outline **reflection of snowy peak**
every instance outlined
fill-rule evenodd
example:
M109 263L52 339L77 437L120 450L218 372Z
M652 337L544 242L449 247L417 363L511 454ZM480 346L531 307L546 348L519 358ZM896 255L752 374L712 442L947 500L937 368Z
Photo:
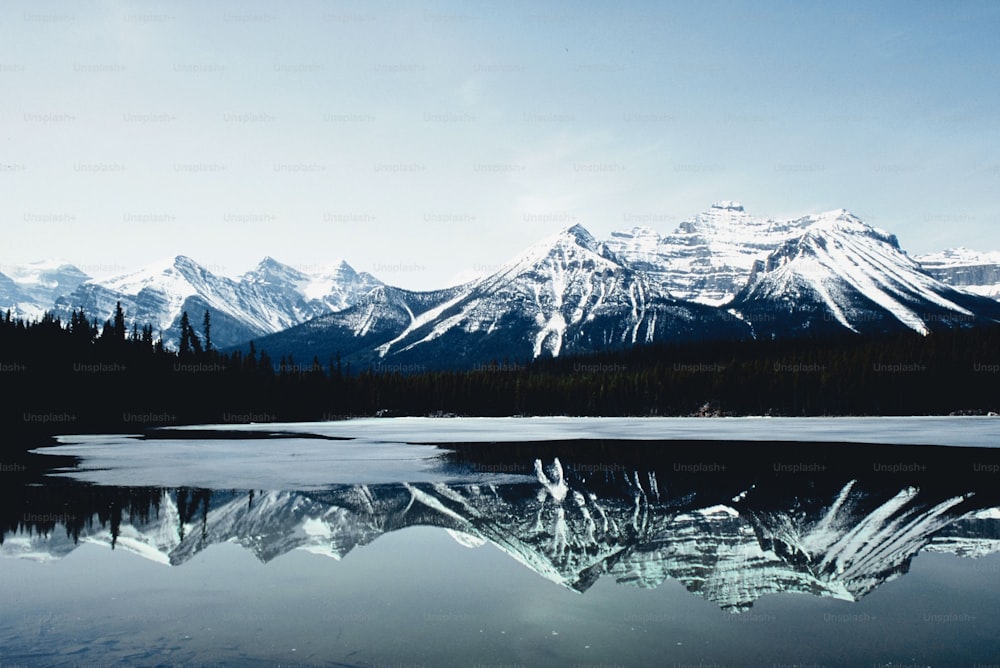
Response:
M262 561L267 562L294 549L303 549L339 559L357 545L368 543L383 532L347 516L347 511L296 493L288 492L263 492L249 497L235 496L209 508L195 534L190 534L169 552L170 563L177 564L184 563L207 545L223 542L236 542L250 550Z
M989 508L969 515L950 525L935 535L932 541L925 549L929 551L950 553L965 557L977 558L1000 552L1000 508Z
M931 542L933 536L973 510L963 495L930 499L917 488L907 487L890 497L872 496L864 490L856 490L856 481L851 481L842 488L831 505L824 500L804 512L797 521L784 509L773 512L750 509L747 514L755 529L760 543L788 562L801 564L804 572L817 583L827 587L839 597L851 600L860 598L881 584L907 571L910 559Z
M236 280L216 275L184 255L148 265L137 271L85 283L56 301L57 311L67 318L72 310L82 308L89 316L104 319L112 314L119 301L130 323L151 324L168 346L175 347L178 340L181 314L186 310L194 327L200 330L201 317L205 310L211 311L213 343L220 347L242 342L257 336L282 330L335 309L343 308L380 283L368 274L358 274L345 263L319 268L315 273L307 273L266 258L253 270Z
M655 471L615 471L588 480L586 475L555 460L546 466L536 460L534 478L507 484L404 483L336 486L320 492L149 492L158 512L139 513L110 532L106 524L84 522L79 541L110 544L164 564L180 565L211 544L238 542L265 562L296 548L339 559L386 533L412 526L434 526L446 529L468 547L488 542L550 581L582 593L604 574L623 584L654 588L669 579L735 613L747 609L763 594L792 591L853 601L908 570L910 559L923 549L977 556L1000 550L1000 510L977 505L976 495L917 489L876 487L853 479L843 484L805 485L806 493L787 493L784 488L756 486L732 497L732 490L706 488L669 493L678 481L659 479ZM47 533L16 534L5 537L0 554L41 560L65 556L74 545L59 525Z

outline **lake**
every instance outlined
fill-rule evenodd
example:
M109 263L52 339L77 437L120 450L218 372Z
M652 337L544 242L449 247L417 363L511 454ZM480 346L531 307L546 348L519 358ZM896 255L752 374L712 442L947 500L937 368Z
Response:
M0 666L639 666L992 666L1000 660L1000 417L984 418L679 419L544 418L448 419L389 418L306 424L210 425L114 435L68 435L0 467L3 524L0 554Z

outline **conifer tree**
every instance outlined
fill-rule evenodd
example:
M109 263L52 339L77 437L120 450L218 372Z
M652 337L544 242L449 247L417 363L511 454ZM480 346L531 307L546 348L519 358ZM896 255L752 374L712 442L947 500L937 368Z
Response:
M143 347L149 350L153 350L153 330L151 324L143 325L141 339Z
M125 323L125 316L119 300L115 306L114 318L113 333L116 341L123 342L125 339L126 330Z
M204 314L203 323L203 331L205 343L204 347L206 352L212 352L210 315L209 310L206 309Z
M179 348L178 352L181 357L185 357L191 354L192 350L191 339L191 328L188 315L186 311L183 311L180 323L180 335Z

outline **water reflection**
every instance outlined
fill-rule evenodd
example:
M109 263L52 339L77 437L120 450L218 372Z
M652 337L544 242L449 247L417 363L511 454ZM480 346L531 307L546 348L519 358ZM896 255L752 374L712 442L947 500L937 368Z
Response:
M490 543L550 582L584 593L603 577L624 585L655 588L670 580L732 612L747 611L763 594L792 591L853 602L908 571L912 558L922 550L974 557L1000 551L1000 494L995 478L996 450L812 444L597 443L450 444L437 463L452 481L333 485L320 490L238 490L179 487L109 487L44 476L35 469L26 470L5 485L0 554L42 561L62 558L84 543L106 543L164 564L178 566L213 544L237 542L265 563L296 549L340 559L386 534L416 526L440 527L465 546Z

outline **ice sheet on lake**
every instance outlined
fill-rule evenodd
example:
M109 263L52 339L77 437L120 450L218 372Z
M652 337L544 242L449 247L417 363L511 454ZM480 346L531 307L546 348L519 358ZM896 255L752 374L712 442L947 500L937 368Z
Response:
M329 422L233 425L211 425L210 428L256 431L288 431L355 439L359 442L406 443L501 442L588 439L663 440L688 440L813 441L994 447L1000 446L1000 417L845 417L823 418L604 418L552 417L520 418L406 418L374 418Z
M83 460L79 468L64 473L77 479L98 484L260 489L318 489L334 484L372 484L388 482L476 482L477 474L446 465L434 443L484 442L488 443L585 439L758 441L826 441L995 447L1000 439L1000 419L987 417L843 418L379 418L317 423L293 423L180 427L176 430L284 432L290 437L270 440L229 438L210 439L196 433L189 439L104 435L60 436L58 446L42 448L35 452L77 456ZM336 440L298 437L294 434L343 438Z
M81 467L61 473L77 479L97 484L170 487L183 486L217 489L278 489L295 490L318 489L334 484L384 483L401 481L441 482L454 480L440 461L441 452L432 446L356 441L334 441L292 437L271 440L249 439L142 439L136 436L110 435L58 436L61 445L35 450L40 453L76 456L82 459Z

